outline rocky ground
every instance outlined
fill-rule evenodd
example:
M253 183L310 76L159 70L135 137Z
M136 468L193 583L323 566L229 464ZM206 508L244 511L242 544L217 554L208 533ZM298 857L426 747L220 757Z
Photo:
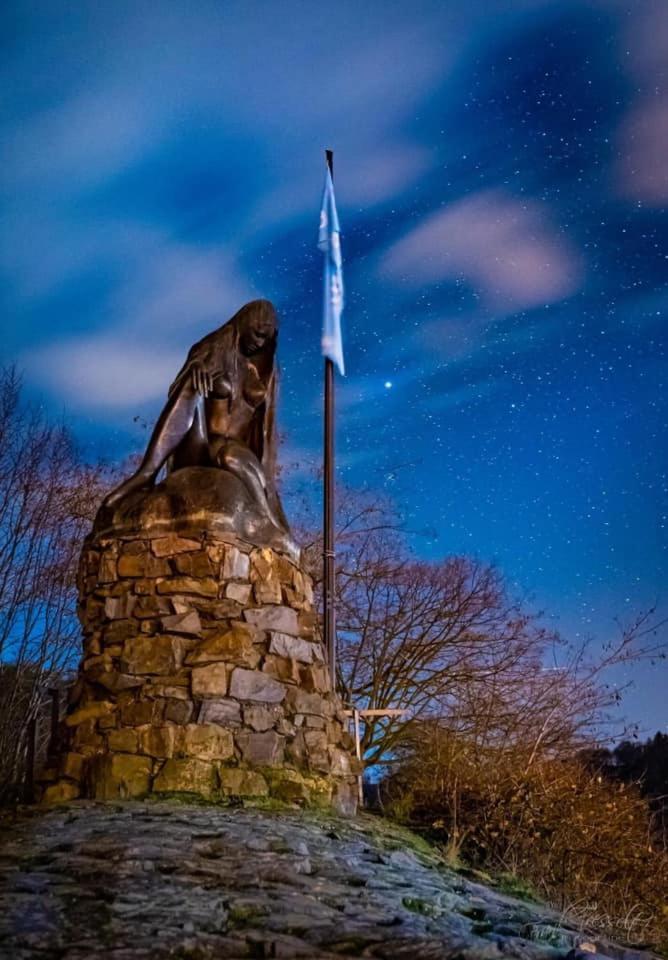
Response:
M60 960L174 958L201 960L224 958L381 958L385 960L485 960L500 958L592 960L605 956L621 960L639 960L651 956L603 944L564 924L555 913L474 882L448 869L434 852L398 828L367 815L350 821L319 814L161 802L96 803L80 801L48 811L30 811L4 819L0 835L0 956L17 960Z

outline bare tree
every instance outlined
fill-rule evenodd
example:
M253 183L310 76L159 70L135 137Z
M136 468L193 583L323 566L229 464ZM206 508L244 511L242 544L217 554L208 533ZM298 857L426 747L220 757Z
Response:
M545 754L561 751L570 755L600 733L621 693L604 681L609 668L648 657L666 656L653 610L643 614L597 649L586 643L573 646L543 624L539 616L511 597L499 570L468 557L450 557L435 563L413 558L393 505L373 495L343 489L339 492L337 547L337 613L340 687L349 703L363 709L403 708L407 713L401 718L369 718L364 727L362 747L368 764L389 764L413 725L427 718L437 718L451 729L485 747L511 742L529 745L525 761L530 765ZM300 538L307 543L305 556L319 594L322 544L312 513L304 508L302 503Z
M84 465L65 426L50 422L42 410L22 403L20 379L12 368L0 371L0 713L0 793L6 796L22 772L22 756L25 749L24 731L29 720L37 714L47 689L78 662L79 634L76 616L75 571L81 544L105 483L99 468Z

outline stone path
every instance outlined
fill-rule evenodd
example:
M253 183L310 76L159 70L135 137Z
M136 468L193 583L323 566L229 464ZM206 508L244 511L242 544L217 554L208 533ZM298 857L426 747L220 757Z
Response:
M162 802L80 803L3 820L0 833L0 957L15 960L162 960L223 960L227 958L307 958L315 960L367 957L388 960L492 960L498 958L593 960L604 955L628 960L650 956L607 946L594 955L584 935L561 925L555 913L503 895L452 872L429 849L411 849L406 833L368 815L349 821L321 815Z

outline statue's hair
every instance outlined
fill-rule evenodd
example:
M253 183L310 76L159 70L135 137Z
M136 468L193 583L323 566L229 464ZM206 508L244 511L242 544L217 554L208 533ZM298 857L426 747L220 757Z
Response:
M273 335L268 339L267 343L259 352L270 360L272 372L268 395L262 413L262 425L261 436L257 437L255 446L261 448L260 459L267 484L267 494L272 507L282 520L287 528L288 525L275 486L278 442L275 417L279 380L279 368L275 359L278 331L278 318L273 304L267 299L256 299L246 304L238 310L222 329L230 327L234 330L234 341L233 362L235 366L233 382L236 382L236 366L238 358L240 333L244 323L255 317L272 320L274 330Z

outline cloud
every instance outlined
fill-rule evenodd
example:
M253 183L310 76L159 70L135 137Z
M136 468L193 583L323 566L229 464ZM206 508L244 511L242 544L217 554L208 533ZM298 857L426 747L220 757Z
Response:
M541 205L530 201L520 201L497 189L475 194L430 215L386 251L380 262L379 274L401 286L416 289L428 284L463 281L471 285L491 311L508 313L552 303L568 297L577 290L581 280L581 269L577 257L568 244L550 225Z
M619 127L617 159L614 176L618 192L627 199L636 200L650 206L663 207L668 201L668 168L666 164L668 153L668 95L664 86L665 65L668 60L668 10L664 0L643 0L623 31L619 54L621 62L630 75L636 97Z
M377 150L369 149L354 163L346 159L346 166L355 175L346 177L342 182L341 189L337 191L340 200L345 204L361 204L368 206L398 195L422 174L426 172L433 161L431 151L416 144L390 144Z
M19 123L6 138L3 148L3 188L9 192L21 187L37 184L40 191L49 186L65 186L66 191L78 193L125 169L155 143L157 136L155 117L128 88L110 85L72 97Z
M173 340L175 336L182 342L183 332L194 331L200 336L208 332L207 326L222 324L245 302L258 295L250 281L242 274L233 255L222 250L175 242L166 242L149 257L137 264L132 274L118 290L111 306L114 325L124 326L128 329L153 332L161 339Z
M663 207L668 201L668 166L666 162L668 155L668 95L660 99L647 99L637 104L626 117L620 131L620 158L616 173L618 188L621 194L651 206Z
M430 168L433 156L429 150L415 143L381 139L376 143L347 142L338 137L334 161L335 167L337 203L340 209L355 206L368 208L398 196ZM273 189L261 196L248 219L246 228L248 236L252 236L258 222L262 223L265 229L310 211L312 216L317 209L324 172L324 154L308 153L308 169L301 170L297 178L292 171ZM305 183L312 186L305 190Z
M80 410L113 410L130 409L165 396L167 387L183 362L192 343L226 321L243 303L252 298L253 289L238 269L234 259L220 251L165 241L149 256L131 269L110 299L100 319L107 322L102 330L84 337L57 339L25 352L20 359L28 379Z
M161 395L166 396L166 389L184 360L183 352L145 341L133 340L126 335L112 334L104 336L72 339L41 347L23 356L22 364L30 378L49 390L65 404L71 403L79 410L118 410L135 408Z

